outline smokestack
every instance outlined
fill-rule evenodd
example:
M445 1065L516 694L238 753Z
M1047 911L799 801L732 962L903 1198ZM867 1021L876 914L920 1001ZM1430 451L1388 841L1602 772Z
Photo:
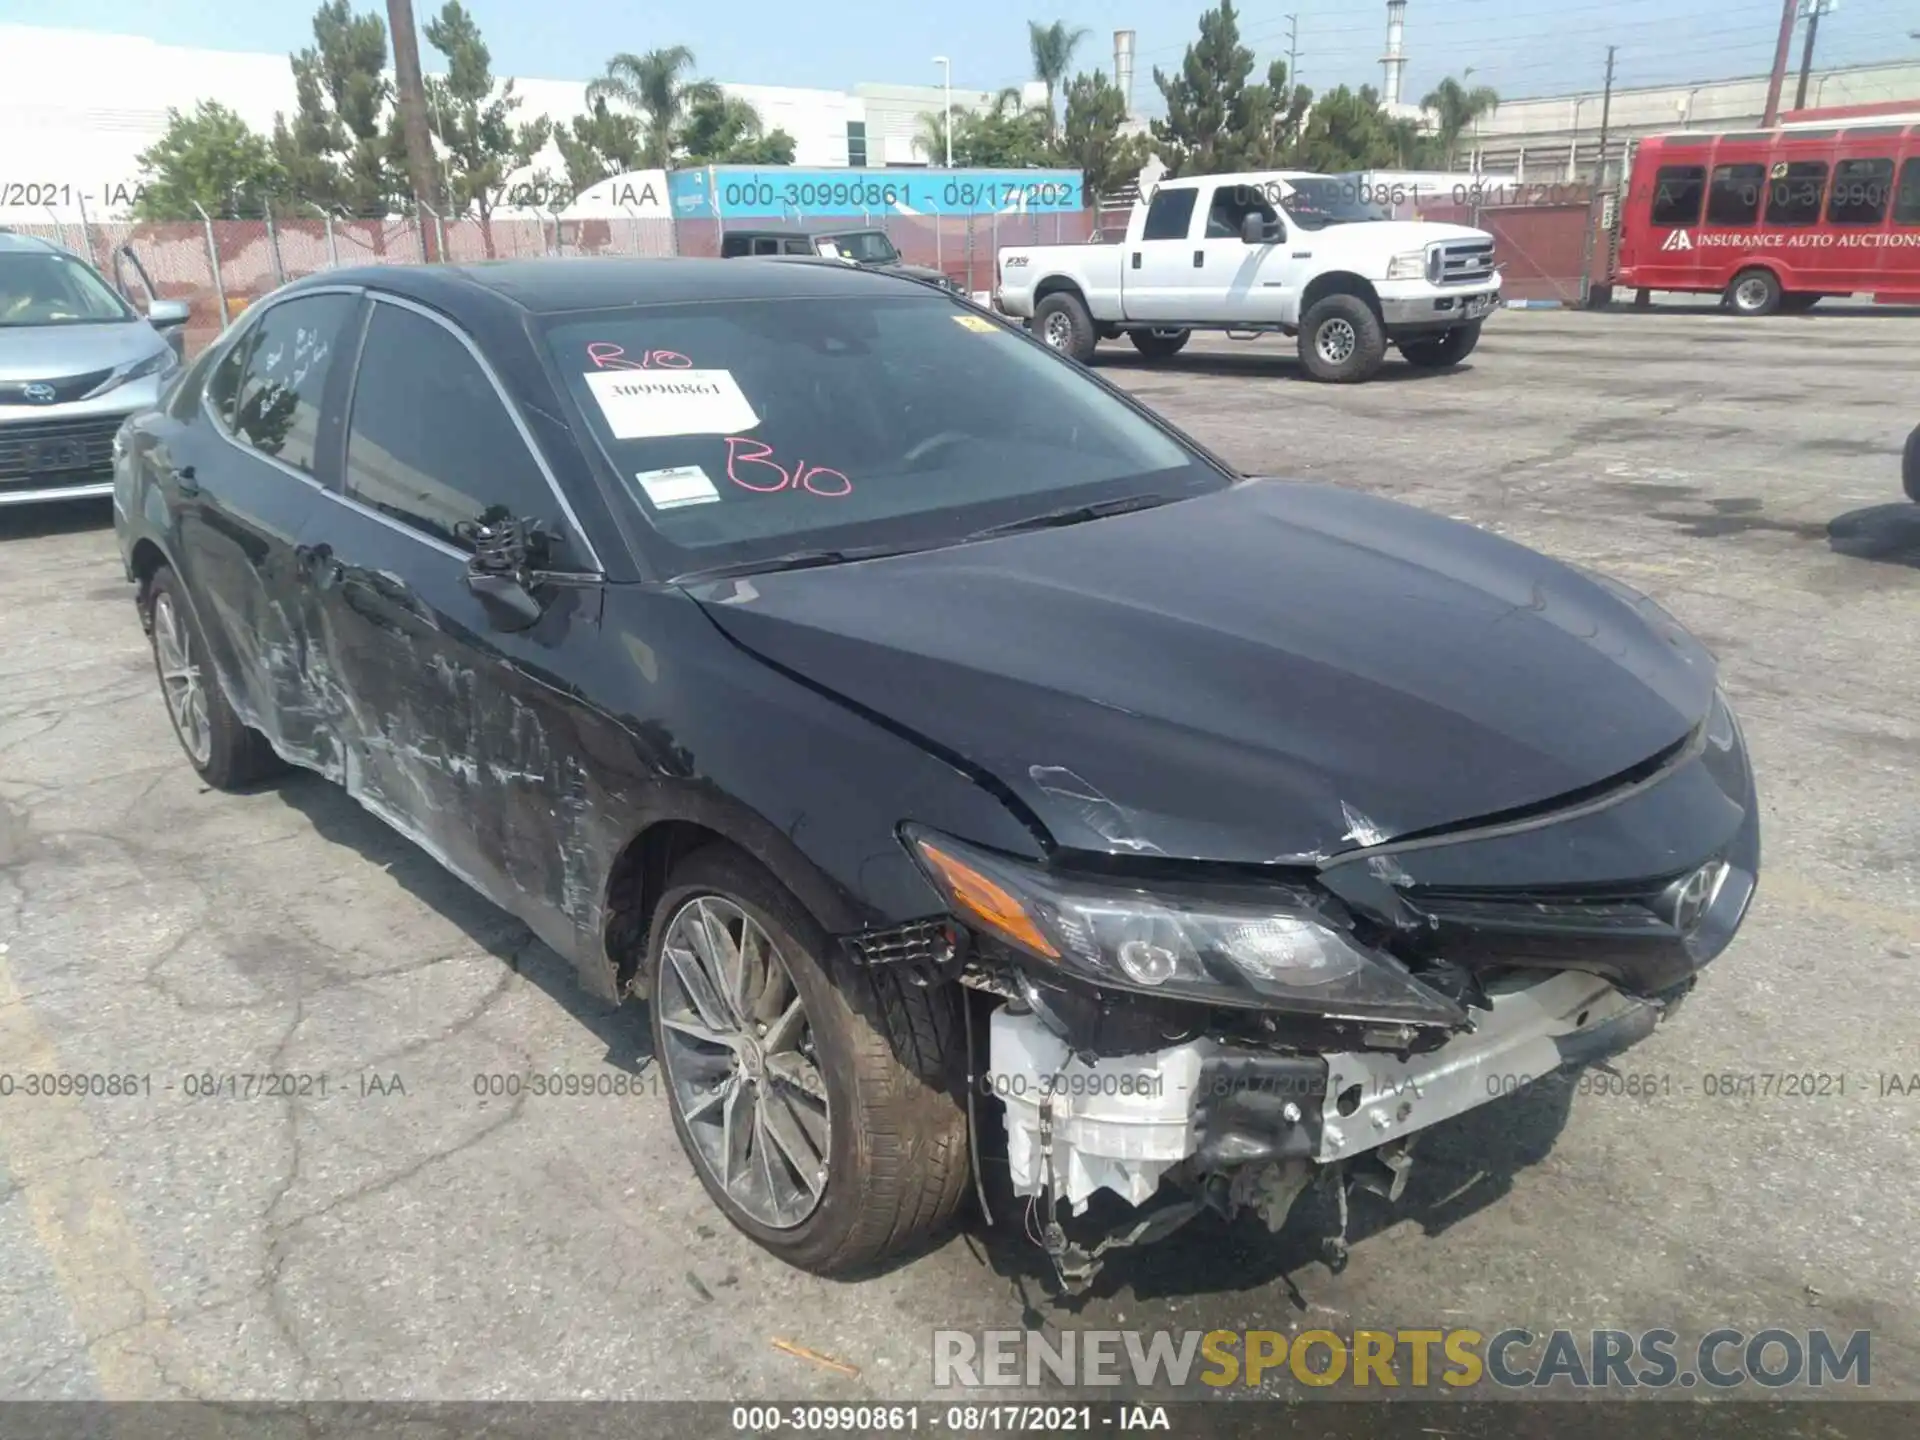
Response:
M1405 62L1403 42L1407 0L1387 0L1387 37L1386 54L1381 58L1384 69L1384 104L1389 108L1401 103L1402 79Z
M1114 34L1114 54L1115 82L1124 97L1126 118L1131 119L1134 114L1133 98L1135 42L1136 32L1132 30L1117 30Z

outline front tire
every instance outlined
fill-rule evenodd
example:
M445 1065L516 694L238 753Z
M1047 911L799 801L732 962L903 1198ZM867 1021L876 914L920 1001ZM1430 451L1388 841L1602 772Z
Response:
M1445 331L1438 335L1413 338L1400 342L1401 355L1411 364L1422 368L1446 368L1460 363L1476 348L1481 332L1481 322L1472 322Z
M1387 339L1378 316L1364 299L1351 294L1337 293L1319 300L1309 309L1301 325L1298 343L1300 359L1312 378L1329 383L1358 383L1372 378L1383 366Z
M1084 302L1074 292L1055 292L1042 299L1036 307L1033 323L1034 333L1050 348L1083 364L1090 360L1098 343L1099 332Z
M647 959L653 1036L676 1132L707 1192L731 1223L764 1248L798 1268L829 1276L858 1272L911 1249L944 1226L961 1205L970 1173L966 1116L959 1101L960 1015L952 987L914 987L890 972L854 967L786 889L752 859L722 843L688 855L675 869L653 914Z
M1916 503L1920 503L1920 426L1908 435L1903 456L1903 487L1908 497Z
M1739 272L1730 283L1724 295L1724 305L1735 313L1744 317L1755 318L1774 314L1781 308L1783 293L1778 279L1770 270L1756 267Z
M207 644L184 594L184 588L172 569L161 566L149 580L147 596L151 641L157 674L174 732L194 769L208 786L225 791L242 790L286 768L263 735L243 724L228 702L210 660Z
M1134 330L1129 332L1129 339L1139 353L1148 360L1160 360L1169 358L1183 350L1191 338L1191 331L1186 329L1172 330Z

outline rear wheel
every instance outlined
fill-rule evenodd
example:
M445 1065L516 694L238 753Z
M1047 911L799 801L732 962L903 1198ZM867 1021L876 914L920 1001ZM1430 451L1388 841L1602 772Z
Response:
M1091 359L1099 338L1098 331L1087 307L1077 294L1070 292L1057 292L1042 299L1036 307L1033 324L1034 332L1049 347L1082 363Z
M956 1064L963 1052L957 996L951 987L916 987L887 972L853 967L792 896L754 861L727 845L716 845L691 854L675 868L653 916L648 954L653 1037L677 1134L708 1194L738 1229L789 1264L824 1275L858 1271L909 1249L948 1222L961 1203L969 1175L966 1117L957 1097Z
M163 566L153 574L148 587L151 640L157 674L173 728L194 769L207 784L220 790L239 790L286 768L262 734L244 725L227 701L209 659L206 642L184 598L183 588L173 570Z
M1410 363L1420 368L1443 368L1460 363L1474 350L1480 337L1481 322L1473 322L1452 328L1437 335L1413 338L1400 342L1401 355Z
M1352 294L1336 293L1319 300L1309 309L1301 324L1298 346L1303 365L1315 379L1332 383L1355 383L1371 379L1383 365L1387 341L1380 320L1365 300Z
M1129 332L1129 339L1142 356L1150 360L1168 359L1182 350L1191 339L1191 331L1186 329L1136 330Z
M1748 317L1769 316L1780 309L1783 293L1778 280L1770 270L1756 267L1741 272L1730 282L1724 297L1725 306L1737 314Z
M1903 458L1903 487L1910 500L1920 503L1920 428L1916 428L1907 438Z

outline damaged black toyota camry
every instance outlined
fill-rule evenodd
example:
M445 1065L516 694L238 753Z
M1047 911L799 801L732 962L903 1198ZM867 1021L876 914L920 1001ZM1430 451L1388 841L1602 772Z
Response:
M1257 1211L1276 1227L1311 1183L1399 1190L1420 1132L1559 1067L1595 1061L1645 1038L1735 934L1757 884L1758 808L1746 749L1707 652L1649 598L1470 526L1335 486L1244 477L1123 393L962 299L903 278L810 262L559 260L331 271L256 304L116 444L116 524L169 715L192 765L213 787L243 787L290 763L325 774L568 957L596 995L647 999L664 1099L695 1172L734 1225L795 1266L846 1274L908 1251L956 1214L987 1155L1006 1170L1064 1277L1090 1273L1092 1216L1117 1212L1113 1240L1145 1240L1200 1210Z

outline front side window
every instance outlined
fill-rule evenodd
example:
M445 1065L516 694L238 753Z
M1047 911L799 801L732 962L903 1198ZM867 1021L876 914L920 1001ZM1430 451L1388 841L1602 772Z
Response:
M840 255L861 264L890 264L899 261L898 253L886 235L880 232L857 232L820 237L824 240L830 240Z
M756 237L752 243L752 253L757 256L770 256L778 253L780 243L775 237Z
M664 543L673 574L826 546L938 544L989 526L1091 501L1151 494L1177 498L1231 482L1081 371L1024 336L936 294L849 300L841 295L635 308L553 321L545 338L557 372L625 492Z
M442 325L404 307L381 303L373 308L355 384L348 430L345 489L352 498L443 543L471 551L458 529L466 522L531 519L555 534L564 528L558 501L493 383L463 343Z
M1767 166L1758 162L1720 165L1714 168L1708 193L1707 223L1711 225L1741 228L1753 226L1758 222L1760 201L1767 185Z
M1766 221L1769 226L1812 225L1818 221L1828 168L1825 162L1812 161L1776 162L1770 173Z
M112 323L126 323L139 318L95 271L74 257L60 252L11 251L0 254L0 328Z
M1168 240L1184 240L1188 235L1198 192L1192 187L1158 190L1150 202L1141 237L1143 241Z
M1692 226L1699 222L1703 194L1706 188L1706 168L1699 166L1662 166L1656 172L1650 212L1650 223L1656 227L1670 228Z
M230 423L235 436L253 448L309 475L314 472L322 398L340 340L358 305L357 297L339 293L289 299L267 309L252 325L235 391Z
M1278 215L1253 185L1217 185L1209 208L1206 235L1210 239L1241 239L1244 220L1250 215L1257 215L1268 221L1278 222Z
M1894 164L1891 158L1846 159L1837 162L1828 201L1827 219L1830 223L1846 225L1876 225L1885 218L1893 186Z

